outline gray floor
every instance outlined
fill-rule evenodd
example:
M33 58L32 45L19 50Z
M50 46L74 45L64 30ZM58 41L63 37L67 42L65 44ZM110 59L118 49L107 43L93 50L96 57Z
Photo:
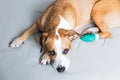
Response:
M83 42L78 39L73 42L73 47L69 54L69 56L71 60L71 65L68 71L64 73L59 73L54 70L50 65L48 66L43 66L39 64L40 51L40 47L38 43L36 42L35 37L37 35L32 35L25 43L25 44L18 48L14 49L9 48L8 45L10 41L19 35L33 24L38 18L40 14L53 0L0 0L0 80L120 80L120 32L120 28L112 29L111 30L113 34L113 39L99 40L92 43L87 43Z

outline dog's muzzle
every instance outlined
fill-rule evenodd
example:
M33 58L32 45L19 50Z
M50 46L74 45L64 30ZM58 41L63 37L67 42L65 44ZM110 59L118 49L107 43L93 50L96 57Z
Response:
M70 60L66 55L62 55L60 56L56 56L56 58L52 65L53 65L54 69L58 71L59 72L63 72L67 70L69 68L70 64Z

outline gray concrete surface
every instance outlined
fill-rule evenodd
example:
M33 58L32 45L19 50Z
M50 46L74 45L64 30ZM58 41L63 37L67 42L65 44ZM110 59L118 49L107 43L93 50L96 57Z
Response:
M99 40L91 43L87 43L83 42L78 39L73 42L73 46L71 52L70 50L69 56L71 60L71 65L67 72L61 74L55 71L50 65L46 66L43 66L39 64L40 51L40 47L38 43L36 42L35 37L37 35L33 35L25 42L26 43L18 48L12 49L8 47L9 42L19 35L32 25L38 18L40 14L48 5L54 1L55 0L0 0L0 80L120 80L120 28L112 29L111 30L113 34L113 39Z

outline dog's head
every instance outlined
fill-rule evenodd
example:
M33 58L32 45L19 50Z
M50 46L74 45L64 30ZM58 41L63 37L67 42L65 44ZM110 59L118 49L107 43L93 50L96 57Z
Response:
M58 32L58 33L57 35L55 31L49 31L42 34L40 38L41 52L43 49L43 57L41 58L42 62L41 63L43 64L52 63L52 64L56 71L57 70L59 72L63 72L68 69L70 62L69 57L68 59L67 55L71 47L71 42L77 38L79 36L80 36L76 31L72 30L59 29Z

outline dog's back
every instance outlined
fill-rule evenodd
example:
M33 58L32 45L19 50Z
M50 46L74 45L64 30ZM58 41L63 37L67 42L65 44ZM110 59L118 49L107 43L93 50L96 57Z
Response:
M43 30L44 29L45 31L44 26L45 28L49 26L49 28L55 26L55 28L57 24L59 24L58 14L59 15L60 15L66 19L70 24L72 27L73 25L73 29L77 28L78 27L82 26L90 21L91 16L90 15L91 11L93 6L97 0L56 0L55 2L48 7L38 21L38 23L41 27L40 26L40 30ZM51 25L51 23L53 24L55 25Z
M101 23L105 23L107 26L112 27L119 27L120 25L120 0L102 0L98 2L98 4L97 2L93 8L92 15L92 16L95 22L99 22L97 21L101 20Z

